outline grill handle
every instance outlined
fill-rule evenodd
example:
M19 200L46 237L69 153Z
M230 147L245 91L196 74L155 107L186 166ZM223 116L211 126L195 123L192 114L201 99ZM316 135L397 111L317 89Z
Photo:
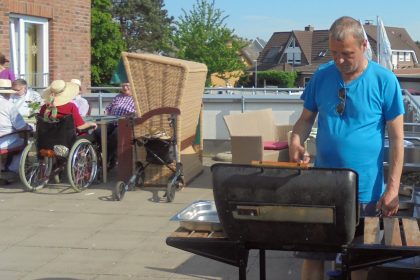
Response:
M257 161L253 160L255 161L251 161L251 165L259 167L281 167L297 169L309 169L310 167L311 166L307 163L286 162L282 162L266 161Z

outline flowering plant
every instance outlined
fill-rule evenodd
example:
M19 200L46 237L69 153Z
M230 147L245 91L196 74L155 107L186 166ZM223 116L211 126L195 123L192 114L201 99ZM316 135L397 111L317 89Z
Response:
M28 107L30 110L30 116L34 116L35 114L39 112L41 105L41 103L37 101L26 101L27 105L28 103Z

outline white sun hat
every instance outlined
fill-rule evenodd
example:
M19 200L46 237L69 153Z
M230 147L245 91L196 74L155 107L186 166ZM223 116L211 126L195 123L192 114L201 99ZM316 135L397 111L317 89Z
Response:
M78 79L71 79L70 83L71 82L76 84L80 87L78 88L81 88L81 81Z
M54 97L54 105L56 106L60 106L66 104L75 98L79 91L79 87L77 84L70 82L66 82L63 80L54 80L50 85L50 86L45 89L43 93L44 98L47 102L51 100L52 97Z
M13 94L17 92L12 89L12 84L11 80L7 79L0 79L0 93L9 94Z

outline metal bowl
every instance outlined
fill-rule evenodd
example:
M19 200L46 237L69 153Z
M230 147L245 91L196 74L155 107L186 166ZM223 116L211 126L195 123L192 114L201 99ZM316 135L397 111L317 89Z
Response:
M182 210L170 219L172 221L179 221L181 226L188 230L203 231L222 231L222 228L214 201L201 200L195 201Z

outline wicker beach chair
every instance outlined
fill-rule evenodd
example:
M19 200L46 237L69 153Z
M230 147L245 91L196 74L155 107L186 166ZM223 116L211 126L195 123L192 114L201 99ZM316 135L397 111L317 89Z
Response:
M123 52L122 57L135 102L137 115L141 116L152 110L167 107L178 108L181 113L177 122L177 144L183 167L184 181L188 182L202 172L202 139L197 140L197 129L199 122L207 68L205 64L151 54L129 53ZM149 134L151 130L160 129L170 132L168 119L169 115L156 115L144 124L138 125L134 128L136 138ZM152 185L167 184L170 173L167 168L157 165L149 169L146 174L145 185ZM146 154L144 150L139 149L138 154L133 157L145 160Z

